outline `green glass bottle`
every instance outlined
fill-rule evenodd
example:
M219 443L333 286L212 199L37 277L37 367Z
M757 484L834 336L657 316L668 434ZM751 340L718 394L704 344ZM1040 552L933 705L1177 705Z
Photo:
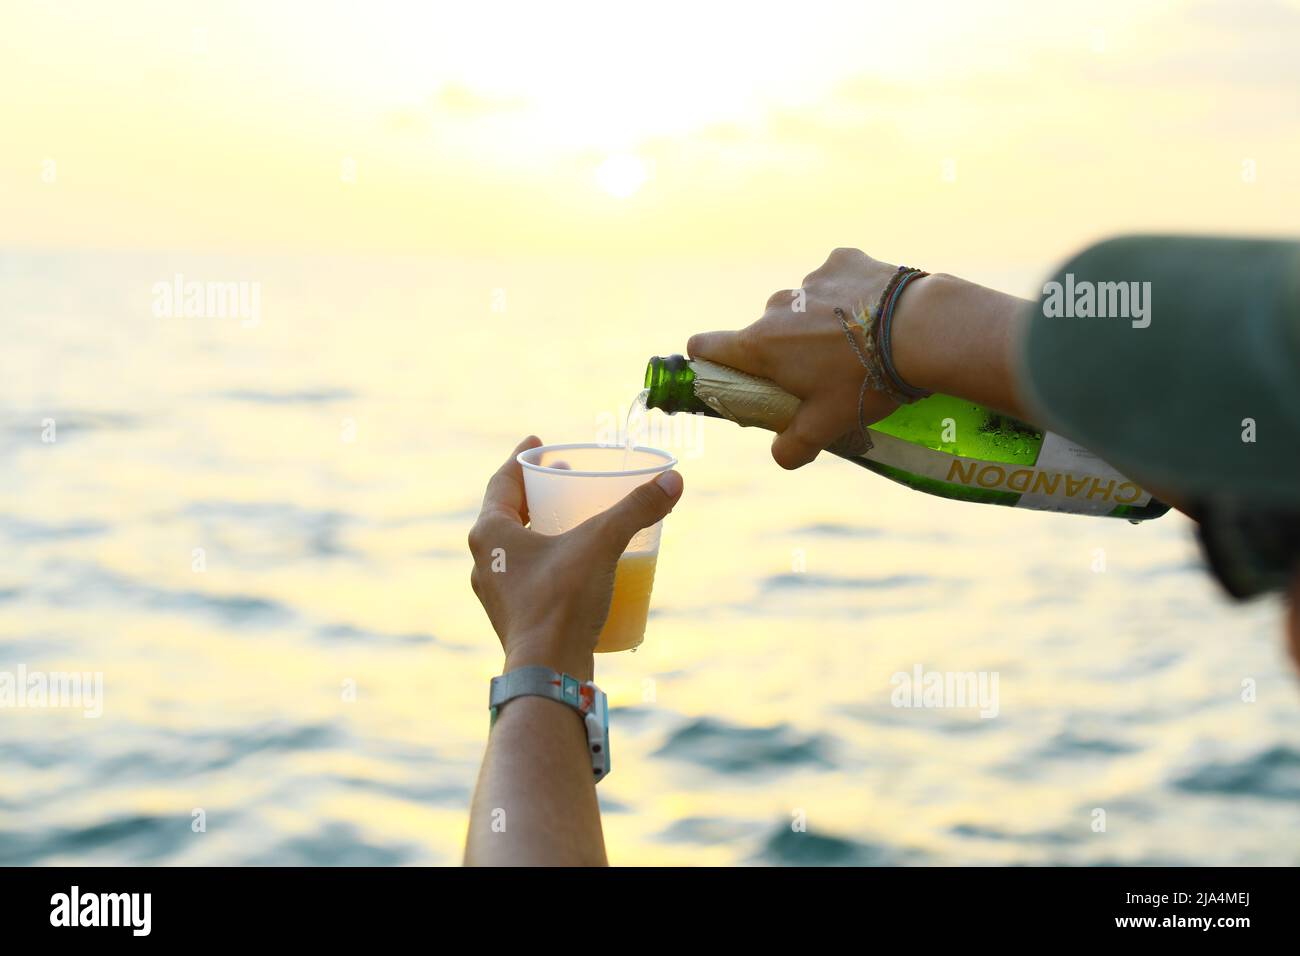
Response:
M1125 518L1135 522L1162 516L1169 507L1083 448L1065 439L966 400L937 394L900 408L869 427L870 448L856 429L826 450L913 489L951 499L1042 510ZM669 413L688 412L726 419L741 425L781 431L792 418L800 401L771 382L715 363L676 355L651 358L645 374L646 406Z

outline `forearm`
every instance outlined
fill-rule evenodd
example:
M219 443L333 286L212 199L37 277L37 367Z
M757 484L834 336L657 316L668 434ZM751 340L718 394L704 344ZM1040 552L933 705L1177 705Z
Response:
M465 856L465 865L605 865L606 855L586 736L581 717L565 704L539 697L521 697L504 704L493 727L472 804ZM590 662L585 667L571 666L564 669L586 680L590 675Z
M892 334L892 357L901 377L908 383L928 390L967 399L1024 420L1029 420L1018 375L1017 351L1024 331L1026 301L946 274L936 274L914 281L903 294L896 309Z

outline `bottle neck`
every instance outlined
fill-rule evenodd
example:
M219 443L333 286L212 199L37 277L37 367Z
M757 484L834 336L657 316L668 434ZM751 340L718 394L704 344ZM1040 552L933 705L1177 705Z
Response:
M657 356L650 358L646 371L644 386L648 391L646 407L650 409L658 409L668 414L675 414L679 412L698 413L717 417L717 413L695 395L695 372L688 359L681 355L672 355L665 357Z

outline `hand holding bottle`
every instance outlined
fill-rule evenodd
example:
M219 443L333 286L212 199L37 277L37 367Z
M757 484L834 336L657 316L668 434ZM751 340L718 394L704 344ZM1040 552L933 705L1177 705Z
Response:
M743 330L699 333L688 341L688 354L772 380L801 401L797 415L772 443L772 456L783 468L794 469L813 461L821 450L846 433L859 427L857 405L865 371L833 310L841 307L846 313L873 308L897 267L874 259L857 249L835 249L823 265L804 279L800 290L782 290L770 296L763 316ZM888 416L897 406L888 396L874 391L867 393L862 409L866 424Z
M801 290L785 290L772 295L761 318L741 331L697 333L688 343L689 354L775 381L786 391L803 400L797 415L772 444L773 458L785 468L797 468L815 459L820 450L858 426L858 399L865 372L833 310L874 309L897 266L874 259L857 249L835 249L823 265L805 278ZM892 361L903 380L916 387L969 400L1020 419L1028 420L1019 392L1015 354L1024 325L1026 301L946 274L937 273L912 280L899 300L893 318ZM867 425L890 415L898 406L882 392L867 392L862 415Z

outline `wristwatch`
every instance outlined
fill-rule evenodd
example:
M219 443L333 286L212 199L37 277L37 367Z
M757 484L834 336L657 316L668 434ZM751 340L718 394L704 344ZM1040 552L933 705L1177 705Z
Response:
M522 696L539 696L557 701L573 708L583 719L586 730L594 777L598 784L611 770L609 738L607 696L591 681L586 682L544 666L528 666L514 669L491 680L489 703L492 725L496 720L501 707L509 701Z

